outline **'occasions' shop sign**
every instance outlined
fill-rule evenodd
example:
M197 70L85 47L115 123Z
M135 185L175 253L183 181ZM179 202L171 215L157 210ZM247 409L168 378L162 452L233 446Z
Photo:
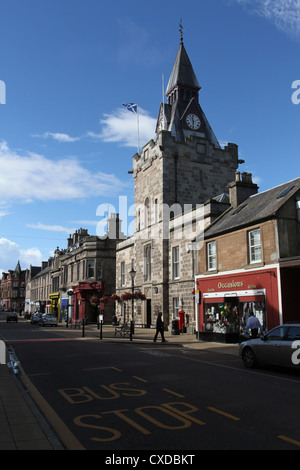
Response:
M219 282L218 284L218 288L221 289L231 288L242 287L244 286L244 283L241 281L234 281L234 280L230 282L224 282L226 283Z

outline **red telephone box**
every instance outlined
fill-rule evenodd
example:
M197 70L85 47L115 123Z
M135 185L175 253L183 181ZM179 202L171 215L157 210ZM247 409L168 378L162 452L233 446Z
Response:
M178 311L179 321L179 329L182 333L185 327L185 312L183 310L179 310L181 311Z

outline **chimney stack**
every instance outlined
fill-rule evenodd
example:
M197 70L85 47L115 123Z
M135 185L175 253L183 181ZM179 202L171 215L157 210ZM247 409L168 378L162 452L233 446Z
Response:
M228 184L229 190L229 197L232 208L236 208L237 207L252 195L257 194L258 190L258 186L252 181L252 174L244 172L241 174L240 172L236 172L235 177L235 181Z

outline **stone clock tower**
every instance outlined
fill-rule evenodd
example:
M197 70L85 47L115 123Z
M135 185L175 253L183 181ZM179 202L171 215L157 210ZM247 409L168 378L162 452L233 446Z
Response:
M169 80L166 92L167 104L161 104L159 114L156 131L157 133L161 130L168 130L179 141L183 141L191 135L197 136L209 139L215 146L219 147L219 144L199 104L199 92L201 88L197 79L181 38L180 46L178 51L173 69Z
M118 295L131 289L131 280L129 274L133 265L136 272L134 284L148 299L140 305L136 305L134 315L135 321L145 324L154 324L159 309L163 312L165 325L170 326L172 320L177 314L179 308L183 308L192 320L194 316L194 305L191 293L194 285L193 256L187 247L187 242L183 239L174 239L171 228L176 222L176 218L187 204L194 207L220 195L228 192L228 184L235 179L235 173L238 167L238 150L236 144L229 144L222 149L199 103L200 86L181 38L179 48L166 90L167 103L160 103L154 139L148 142L143 148L141 153L133 156L133 174L135 185L135 232L133 236L117 245L117 275L116 282ZM169 222L167 235L165 230L164 213L169 208Z

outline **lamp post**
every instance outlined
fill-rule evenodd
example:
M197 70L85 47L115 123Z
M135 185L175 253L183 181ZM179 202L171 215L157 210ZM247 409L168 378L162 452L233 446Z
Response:
M132 342L132 336L134 333L134 281L136 273L132 264L132 268L130 272L129 273L131 277L132 283L132 316L130 328L130 339Z

